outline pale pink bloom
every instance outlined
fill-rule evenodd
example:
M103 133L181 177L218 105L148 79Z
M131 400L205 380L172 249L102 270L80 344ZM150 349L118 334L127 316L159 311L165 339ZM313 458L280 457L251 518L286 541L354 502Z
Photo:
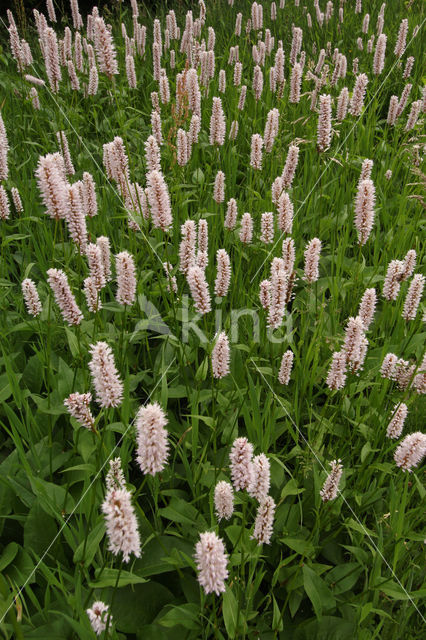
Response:
M237 207L237 203L235 199L231 198L227 204L227 210L226 217L224 222L224 226L226 229L231 230L235 228L237 219L238 212Z
M9 199L5 188L1 185L0 186L0 219L5 220L9 219L10 215L10 208Z
M365 330L367 330L371 323L374 316L376 303L377 301L376 292L374 288L366 289L362 298L359 309L358 317L362 320Z
M115 364L112 350L106 342L99 341L95 344L90 346L91 359L88 366L91 373L96 393L96 401L103 407L116 407L120 405L122 401L123 391L123 385L119 377Z
M234 67L234 71L233 80L234 86L239 86L241 85L242 71L242 63L240 62L236 62Z
M389 181L391 179L392 175L392 170L387 170L385 174L385 179Z
M410 77L412 69L414 64L415 58L411 56L407 58L407 59L403 74L403 79L408 79L408 77Z
M87 230L85 217L83 211L82 203L79 185L80 184L76 183L72 185L67 185L68 197L68 207L66 215L66 220L71 238L79 248L81 254L85 253L87 245Z
M37 110L40 110L40 102L38 97L38 93L35 87L31 87L29 94L29 98L31 101L32 107Z
M117 276L117 290L116 299L121 304L130 306L134 304L136 295L136 270L133 257L129 252L123 251L115 256Z
M99 636L106 628L106 624L108 617L108 613L109 605L108 605L101 601L95 601L91 608L87 609L86 612L89 618L93 631ZM112 620L112 616L110 615L109 619Z
M88 89L87 91L88 95L96 95L98 88L98 74L97 67L94 65L90 66L89 77Z
M394 125L397 118L399 101L397 96L396 95L392 95L390 99L387 118L387 124L391 125L392 126Z
M271 496L267 496L260 504L258 508L255 523L254 530L252 538L257 540L258 544L269 544L273 531L273 527L274 515L276 507L274 500Z
M200 219L198 225L198 249L199 251L207 253L208 249L208 224L206 219Z
M395 439L400 437L403 429L404 423L408 413L408 408L406 404L401 402L399 405L395 405L393 414L391 419L388 425L386 433L387 437Z
M419 100L412 103L411 109L408 117L406 125L404 129L405 131L409 131L414 128L418 120L422 107L422 100Z
M73 417L83 426L90 430L94 430L94 419L89 406L92 399L91 393L83 393L83 394L75 392L71 394L64 400L64 404L67 408L72 417Z
M196 229L196 223L192 220L187 220L181 227L181 231L182 239L180 245L179 251L180 263L179 268L182 273L187 274L189 268L195 264Z
M421 299L425 283L425 277L421 274L415 274L410 284L406 297L402 314L402 316L406 321L415 319L420 301Z
M349 364L352 371L356 371L361 368L365 357L366 346L365 329L364 323L360 317L356 316L357 317L350 317L345 332L345 339L343 349L346 353L347 363Z
M59 145L64 161L65 171L67 175L74 175L75 172L71 158L68 142L64 131L59 131L56 135Z
M255 99L257 102L260 98L263 90L263 74L261 69L259 65L254 66L253 83L253 90Z
M162 136L162 127L161 116L156 109L151 112L151 122L152 134L156 140L158 145L161 145L163 141Z
M49 20L52 22L56 22L56 15L53 3L53 0L46 0L46 6L48 14Z
M396 355L392 353L388 353L385 357L382 364L381 369L381 376L385 378L393 380L395 379L395 375L398 359Z
M342 475L343 469L340 459L329 462L331 466L331 471L326 480L320 492L321 499L325 502L333 500L337 497L338 493L338 486Z
M396 45L395 46L394 53L397 58L401 58L405 50L406 46L406 41L408 30L408 19L403 19L400 24Z
M232 482L235 490L246 489L251 485L253 478L253 467L252 463L253 451L253 445L244 437L240 437L234 440L230 454L230 466Z
M223 171L219 170L216 175L215 180L213 192L213 198L215 202L219 204L225 200L225 175Z
M426 394L426 353L423 358L422 362L418 369L418 373L414 376L413 385L416 390L418 394Z
M283 191L280 196L278 200L277 206L278 212L278 225L279 229L285 233L292 233L293 217L294 210L293 205L287 192Z
M222 106L222 102L220 98L214 96L213 100L212 113L210 121L210 136L209 138L211 146L216 144L220 146L224 144L226 131L226 123L224 114Z
M268 280L263 280L260 284L260 289L259 296L261 304L264 309L268 309L270 304L271 290L271 282Z
M200 534L200 539L197 543L195 556L198 575L198 581L203 588L206 594L214 592L218 595L226 590L225 580L228 578L227 561L227 556L223 540L217 536L215 532L205 532Z
M412 274L414 270L416 263L416 259L417 255L415 250L409 250L406 255L402 264L400 277L402 281L407 280Z
M323 94L319 96L320 104L318 120L317 141L317 147L320 152L327 150L330 146L331 140L331 96L329 95Z
M355 202L355 225L358 232L358 238L359 244L364 245L368 239L374 222L375 187L371 179L365 179L360 181Z
M368 13L364 15L364 17L362 25L362 33L367 34L368 32L369 23L370 19L370 15Z
M396 116L398 117L401 115L405 108L407 104L408 98L412 89L412 84L408 83L404 88L401 94L400 100L398 102L398 106Z
M393 260L389 263L385 278L383 288L383 297L388 300L395 300L398 296L400 289L400 285L403 266L403 262L398 260Z
M189 157L188 150L189 144L189 140L188 140L186 131L181 128L179 128L177 132L177 162L179 166L184 166L188 163Z
M358 184L358 188L360 187L359 186L363 180L368 180L371 178L371 174L374 163L372 159L365 158L362 164L361 171Z
M138 559L141 555L140 540L138 528L138 522L131 501L131 493L124 488L113 488L108 491L102 506L102 510L105 516L106 529L109 542L108 548L115 556L122 552L124 562L129 562L130 558L130 554L134 554Z
M290 88L289 103L298 103L300 100L300 96L302 77L302 69L300 63L295 63L293 67L290 82Z
M287 350L283 355L282 358L279 372L278 377L279 382L283 385L288 385L290 378L291 372L293 365L294 355L291 350Z
M92 312L96 312L102 308L102 305L99 294L99 290L96 285L96 282L94 278L89 276L90 277L85 278L84 283L83 291L85 295L88 308Z
M235 32L235 34L238 38L241 34L242 18L242 13L238 13L236 17Z
M221 332L218 337L212 352L212 357L211 355L213 376L216 378L222 378L229 374L230 370L229 366L230 362L230 350L228 337L227 337L225 332Z
M406 390L410 386L412 379L416 366L401 358L399 358L396 363L394 375L394 379L401 390Z
M105 273L102 250L98 244L91 243L86 246L86 254L88 261L89 266L90 274L97 289L99 290L103 288L106 284Z
M170 90L168 78L164 69L162 69L160 73L160 97L162 104L168 104L170 100Z
M373 50L375 35L373 34L370 38L367 43L367 53L371 54Z
M155 227L160 228L164 231L168 230L172 224L173 220L172 217L170 199L167 185L162 174L158 171L155 170L148 173L147 177L148 187L148 192L147 194L152 216L153 223Z
M289 274L293 273L293 269L295 260L295 251L294 240L291 238L287 238L283 240L282 249L282 254L284 270Z
M241 241L246 244L250 244L252 242L253 230L253 221L250 213L245 212L243 215L241 221L241 227L239 237Z
M225 249L219 249L216 254L217 264L217 276L215 282L215 296L222 297L226 296L229 288L231 276L231 272L230 259L228 254Z
M231 140L235 140L237 136L239 127L238 123L239 122L235 120L233 121L232 121L229 134L229 139Z
M107 283L111 279L111 275L110 244L109 237L101 236L96 239L96 244L99 248L101 252L101 261L104 279Z
M285 311L287 298L287 291L289 280L289 276L283 268L273 269L271 276L271 291L267 322L268 327L275 329L281 326Z
M54 154L48 154L39 158L37 169L35 173L44 204L50 217L55 219L66 218L67 204L67 191L64 170L63 159L58 152Z
M42 309L42 305L35 284L31 279L28 278L23 280L21 284L22 292L24 300L28 313L33 316L36 317L41 313Z
M45 85L45 81L43 79L27 74L23 76L24 77L26 81L30 82L39 86L43 86Z
M119 72L116 57L115 47L112 36L102 17L96 17L93 24L94 36L94 44L100 70L100 71L105 73L111 81L113 75L120 73Z
M313 238L307 245L304 254L305 260L304 271L304 275L303 279L310 284L316 281L319 277L319 271L318 267L321 249L321 241L317 238Z
M167 276L168 280L167 289L169 293L173 291L175 294L177 291L177 283L175 275L171 275L171 272L173 268L171 264L167 262L163 262L163 267Z
M129 87L135 89L137 85L136 73L135 68L135 64L134 59L132 55L127 55L126 58L126 71L127 79Z
M293 26L292 42L291 46L290 57L290 63L293 67L296 63L297 57L301 50L303 33L301 28Z
M83 172L83 201L85 213L90 217L96 216L98 212L97 208L96 185L92 175L88 172Z
M199 266L193 265L187 270L187 279L194 302L195 309L202 315L209 312L211 309L211 303L209 291L204 272Z
M334 352L333 354L332 361L328 375L326 381L327 386L332 390L337 390L343 388L345 384L346 380L346 354L344 350L339 352Z
M272 150L272 148L279 129L279 113L278 109L272 109L268 114L264 133L265 151L269 154Z
M125 488L126 484L124 474L122 469L120 456L114 459L109 460L110 467L105 478L105 483L107 491L114 489L120 489Z
M208 255L207 251L199 251L198 249L195 262L196 266L199 266L201 269L205 270L208 264Z
M224 519L229 520L233 513L234 509L234 499L232 485L225 481L221 481L216 484L214 495L215 510L219 521L224 518Z
M383 70L385 61L385 57L387 37L383 32L378 38L373 62L373 73L377 76L381 74Z
M359 61L358 57L355 57L353 60L353 74L356 75L358 74L359 70ZM362 40L361 43L362 45ZM362 50L362 47L361 48Z
M194 144L198 142L198 138L201 128L201 120L199 115L193 114L191 118L189 132L188 137L190 144Z
M274 237L274 217L273 212L264 212L261 217L261 233L260 240L265 243L269 244L273 243Z
M267 497L270 486L270 461L263 453L253 458L252 465L253 471L251 484L248 488L249 495L255 498L260 502L261 502Z
M48 76L50 87L53 93L57 93L59 89L59 85L61 78L61 72L59 60L58 45L56 32L52 28L48 27L43 31L42 44L43 42L42 51L46 68L46 72Z
M225 93L226 87L226 74L225 70L221 69L219 73L219 90L221 93Z
M70 325L79 325L83 319L83 315L78 306L69 286L66 274L61 270L52 268L47 271L49 285L52 289L57 304L65 321Z
M411 472L413 467L417 467L419 463L426 454L426 435L420 432L416 432L406 436L399 446L397 448L394 454L394 459L397 466L402 468L403 471Z
M73 64L72 60L68 60L67 62L67 66L69 78L70 79L71 89L74 91L79 91L80 89L80 83Z
M256 170L261 170L262 166L262 156L263 140L261 134L253 134L251 138L251 150L250 165Z
M241 112L244 108L246 98L247 90L247 86L245 85L244 84L241 88L241 90L238 104L238 108Z
M349 92L347 87L343 87L339 95L337 104L336 117L339 122L341 122L345 119L347 112L349 97Z
M360 116L364 105L364 100L366 89L368 83L368 79L367 75L363 73L357 76L349 108L349 113L354 116Z
M284 190L288 190L292 184L297 166L298 162L299 154L299 147L295 145L290 145L282 175L282 187Z
M167 438L168 434L167 430L164 428L168 422L163 410L157 402L140 407L136 419L137 441L138 445L137 454L137 461L143 473L153 475L163 470L166 464L169 452L169 446Z
M274 61L274 76L275 80L278 85L283 85L284 81L284 73L285 53L281 45L277 50Z
M271 197L272 201L275 206L279 206L278 205L279 198L283 190L282 183L283 185L283 180L281 176L277 176L272 184L271 189Z
M158 143L156 139L152 134L147 139L144 146L145 148L145 158L146 162L147 172L154 171L161 172L160 155L160 149Z
M79 14L78 0L70 0L71 9L73 22L73 27L77 30L83 27L83 22L80 12Z

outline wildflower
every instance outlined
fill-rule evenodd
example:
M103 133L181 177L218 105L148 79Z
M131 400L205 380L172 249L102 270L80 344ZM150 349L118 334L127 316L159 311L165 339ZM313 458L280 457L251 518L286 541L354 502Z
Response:
M331 96L323 94L324 95L320 95L320 107L318 121L317 146L319 151L322 152L326 150L330 147L331 139Z
M252 241L253 227L253 223L252 216L247 212L243 214L241 222L241 228L239 236L241 241L246 244L250 244Z
M66 218L67 206L68 206L67 197L67 192L63 159L58 152L54 154L48 154L39 158L37 169L35 173L42 196L43 202L50 217L55 219Z
M50 87L53 93L57 93L59 90L59 85L61 78L61 72L59 60L57 35L53 28L47 27L43 32L41 40L43 44L42 51L45 63L46 71L49 81Z
M394 125L397 118L398 112L398 107L399 101L397 96L396 95L392 95L390 99L387 118L387 124L391 125L392 126Z
M104 287L106 283L105 274L105 270L103 260L103 256L101 247L97 244L91 243L87 245L86 252L87 259L89 264L90 274L97 289L100 290Z
M338 491L338 486L342 475L343 469L340 459L330 461L331 471L326 480L320 492L320 495L324 503L328 501L333 500L337 497Z
M263 88L263 74L261 69L259 65L254 66L253 83L253 89L255 100L258 101L261 96Z
M295 63L293 67L290 82L290 88L289 103L298 103L300 100L300 94L302 78L302 69L300 63Z
M232 486L228 482L224 481L219 481L216 486L214 493L214 501L216 513L219 520L223 519L229 520L234 510L234 500Z
M116 298L119 303L123 305L133 305L135 300L136 292L136 285L135 266L133 256L124 250L115 256L116 261L117 281L118 285Z
M410 284L406 297L402 314L402 317L406 320L413 320L416 315L421 298L423 290L425 283L425 277L420 274L415 274Z
M106 476L105 481L107 491L114 489L124 489L126 484L124 476L121 465L121 461L120 456L116 458L109 461L110 468L109 469Z
M187 220L181 227L181 232L182 238L179 249L180 264L179 268L182 273L187 274L189 268L195 264L196 227L194 220Z
M279 129L279 110L275 108L268 112L267 119L265 126L264 137L265 151L269 154L272 150L272 148Z
M299 148L295 145L290 145L282 175L282 190L288 190L292 184L297 166L298 162L299 152Z
M137 461L143 473L153 475L163 470L166 464L169 452L169 446L167 438L167 430L164 428L167 423L167 419L161 407L158 403L153 403L140 408L137 415L136 420L137 442L138 446L137 453Z
M279 372L278 377L279 382L283 385L288 385L290 378L292 368L293 364L294 355L291 350L287 350L283 355L282 358Z
M310 284L319 279L319 272L318 267L321 248L321 242L318 238L314 238L307 244L304 255L305 257L304 276L303 280Z
M102 266L103 278L107 283L111 278L110 253L110 243L109 238L104 236L97 237L96 244L100 250L100 257Z
M27 309L28 313L34 317L36 317L41 313L42 309L42 305L35 284L32 280L27 278L22 281L21 286L25 304Z
M47 272L49 285L51 286L57 303L64 319L69 325L79 325L84 317L78 306L69 286L66 274L61 270L51 268Z
M186 131L179 127L177 134L177 162L179 166L185 166L187 163L189 158L188 155L188 140Z
M253 450L253 445L244 437L238 437L233 443L230 455L230 465L232 482L235 490L239 490L248 489L252 482L253 478L253 468L252 464Z
M267 496L259 505L256 516L254 530L252 538L257 540L258 544L269 544L272 535L274 515L276 506L272 496Z
M102 307L102 305L99 294L99 289L97 288L95 279L90 276L86 278L85 277L83 291L85 295L88 308L91 312L95 312L99 311Z
M270 304L271 288L271 282L268 280L263 280L260 284L260 290L259 295L261 304L264 309L268 309Z
M368 79L367 75L363 73L357 76L349 109L350 114L354 116L360 116L363 108L365 92L368 83Z
M229 230L234 229L236 225L237 215L238 214L237 207L236 199L232 198L227 202L227 210L226 217L224 223L224 227Z
M204 272L199 266L193 265L187 270L187 279L191 292L191 294L194 300L194 305L197 311L202 315L209 312L211 309L211 300Z
M332 361L328 375L326 381L327 386L332 390L338 390L344 387L346 380L346 374L347 360L345 351L338 352L333 353Z
M123 385L119 377L115 364L112 350L106 342L98 341L97 343L90 346L90 352L92 357L89 363L89 367L96 393L96 400L101 407L116 407L120 405L122 401L123 391Z
M225 200L225 175L223 171L218 171L216 175L215 180L213 194L213 198L215 202L219 204Z
M200 539L197 543L195 557L197 565L198 577L198 581L203 588L206 594L214 592L218 595L226 590L225 580L228 578L227 561L227 557L223 540L217 536L214 532L205 532L200 534Z
M81 254L86 251L87 243L87 232L86 221L84 216L80 190L78 183L74 183L73 185L67 185L68 197L68 208L66 216L66 219L70 235L73 240L77 245Z
M244 84L241 88L239 100L238 104L238 108L241 112L244 108L246 98L247 90L247 86L245 85Z
M347 87L343 87L339 95L337 103L336 117L339 122L341 122L345 119L347 112L349 97L349 92Z
M406 46L406 40L408 29L408 19L403 19L400 24L397 40L394 51L394 53L397 58L401 58L405 50Z
M10 215L10 206L8 196L5 188L1 185L0 186L0 219L5 220L9 219Z
M97 16L94 21L94 43L100 71L105 73L111 81L112 76L119 73L116 57L115 46L111 34L107 28L103 18Z
M359 244L364 245L368 239L374 222L375 187L371 179L365 179L360 181L355 203L355 223L358 233Z
M273 243L274 237L274 217L273 212L266 212L262 214L261 221L261 233L260 240L265 243L269 244Z
M149 204L151 210L153 223L156 228L160 228L164 231L167 231L170 227L173 221L172 217L170 199L167 185L162 174L158 171L155 170L148 173L147 177L148 187L147 195Z
M413 102L411 108L407 121L405 128L405 131L411 131L415 126L419 117L422 107L422 100L418 100Z
M271 275L271 291L267 323L268 327L275 329L281 326L285 310L287 289L288 285L288 275L282 267L275 270L274 269Z
M379 76L382 72L384 67L386 47L387 37L383 32L378 38L373 62L373 71L374 75Z
M218 337L215 345L212 351L212 357L211 355L213 376L216 378L222 378L229 374L230 353L229 342L225 332L221 332Z
M398 102L397 112L396 113L396 117L400 116L404 110L407 104L410 93L412 88L412 84L408 83L404 88L401 94L401 96Z
M392 175L392 170L387 170L385 174L385 179L389 181L391 179Z
M122 552L124 562L129 562L132 552L138 559L141 555L140 540L137 519L131 501L131 493L124 488L113 488L108 490L102 505L102 511L105 516L107 534L109 541L109 549L115 556Z
M253 471L251 484L248 488L248 493L260 502L261 502L267 497L270 486L270 463L266 455L263 453L253 458L252 465Z
M426 454L426 434L419 432L415 432L405 437L394 453L394 459L398 467L402 468L403 471L411 472L413 467L416 467Z
M64 400L64 404L67 408L72 417L73 417L83 426L90 430L94 430L94 419L89 407L92 397L91 393L83 393L83 394L75 392L71 394Z
M6 130L3 119L0 112L0 180L7 180L9 172L8 167L7 155L10 147L9 146Z
M215 282L215 295L219 297L224 297L227 293L229 288L231 276L230 258L228 254L225 249L219 249L216 254L217 264L217 276Z
M253 134L251 140L251 151L250 164L254 169L259 170L262 168L262 153L263 141L262 137L258 134Z
M223 111L221 98L215 97L214 96L213 101L212 114L210 122L210 145L215 145L216 144L220 146L224 144L225 138L226 128L226 124L225 117Z
M385 278L383 288L383 295L385 299L389 300L396 300L400 289L401 275L403 264L400 260L393 260L389 263Z
M374 316L376 303L377 301L376 292L374 288L366 289L362 298L359 309L358 317L362 320L365 330L367 330L371 323Z
M408 409L406 404L401 402L400 404L395 406L392 417L388 425L386 433L387 437L395 439L400 437L403 429L404 423L408 413Z
M101 601L95 601L91 608L87 609L86 612L89 618L93 631L99 636L106 628L106 622L108 617L108 613L109 605L108 605ZM110 614L110 622L112 618Z
M151 135L147 139L144 146L145 150L145 158L146 162L147 172L154 171L161 172L160 155L160 148L155 136Z
M291 238L287 238L283 240L282 249L283 267L285 271L289 274L291 274L293 270L295 259L295 251L294 240Z

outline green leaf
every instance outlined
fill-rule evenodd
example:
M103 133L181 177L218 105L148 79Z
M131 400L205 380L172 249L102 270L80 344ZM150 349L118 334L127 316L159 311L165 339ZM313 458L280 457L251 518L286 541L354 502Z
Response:
M99 544L105 533L105 526L104 521L100 522L92 529L87 537L87 542L85 546L84 538L75 551L73 560L75 564L84 560L84 566L88 567L91 563L96 553L99 548ZM84 548L85 549L84 558L83 556Z
M0 559L0 573L13 561L17 554L19 550L19 545L15 542L10 542L5 548Z
M272 630L276 632L278 631L282 631L283 629L283 617L278 605L274 596L272 594L273 608L273 613Z
M228 585L225 592L223 596L223 616L225 625L229 638L234 638L235 636L238 620L237 621L238 605L236 599L232 591L230 586Z
M309 567L305 564L303 567L303 574L304 588L313 606L315 612L318 618L321 618L324 609L325 610L330 609L335 607L335 600L330 590L323 579L319 576Z
M105 568L101 574L101 569L97 569L95 572L95 580L88 583L89 587L94 589L106 587L112 587L116 586L118 574L120 573L119 569ZM147 582L147 580L128 571L121 570L120 576L118 580L118 588L133 584L139 584Z
M192 603L172 607L158 622L163 626L173 628L180 625L187 629L194 630L200 629L200 609L199 605Z

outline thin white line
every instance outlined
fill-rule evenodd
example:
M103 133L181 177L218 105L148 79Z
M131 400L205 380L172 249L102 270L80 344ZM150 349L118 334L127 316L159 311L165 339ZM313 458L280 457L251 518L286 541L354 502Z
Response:
M17 599L23 591L31 578L34 574L59 536L67 525L73 515L103 470L105 466L119 446L132 426L136 418L134 418L120 438L118 442L106 459L102 466L98 471L90 484L63 524L58 532L44 552L24 583L19 590L14 596L12 602L5 612L0 620L0 624L1 624L9 611L13 606ZM162 380L173 363L172 360L162 375L149 395L146 401L147 403L149 401L152 395Z
M355 128L360 122L362 118L367 112L368 108L381 90L384 84L391 73L400 60L401 59L397 59L389 71L365 108L362 115L358 118L357 118L349 132L345 138L334 152L335 154L339 152ZM299 207L294 215L294 219L302 208L325 173L333 161L330 158L323 171ZM249 284L251 284L263 267L265 263L270 257L286 233L283 232L268 253L252 278ZM410 45L413 40L420 32L426 19L426 17L421 24L415 37L414 35L406 46L406 48Z
M374 541L346 499L342 492L338 488L338 493L342 496L343 500L358 523L362 528L372 544L386 565L390 570L392 574L405 593L424 622L426 622L426 620L422 615L410 595L402 584L393 570L379 549L375 544ZM287 415L299 434L303 439L318 462L324 471L328 473L327 469L324 466L315 451L298 426L294 421L292 417L280 400L279 396L277 396L269 383L264 376L261 370L257 366L253 359L252 362L268 387L281 406L285 411Z

